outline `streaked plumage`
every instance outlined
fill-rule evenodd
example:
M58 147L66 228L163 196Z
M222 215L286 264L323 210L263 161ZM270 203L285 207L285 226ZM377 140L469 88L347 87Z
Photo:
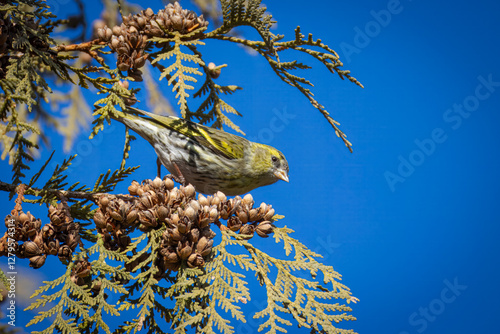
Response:
M194 186L198 192L209 194L221 191L228 195L240 195L256 188L274 183L280 179L288 182L288 164L283 154L271 146L255 143L243 138L223 131L193 123L180 118L160 116L133 108L129 108L118 117L114 117L148 141L154 148L162 164L178 179L183 179Z

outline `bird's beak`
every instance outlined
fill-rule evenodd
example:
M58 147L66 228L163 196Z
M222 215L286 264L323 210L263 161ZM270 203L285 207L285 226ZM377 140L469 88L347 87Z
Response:
M289 182L289 179L287 174L286 171L280 170L276 171L275 170L274 174L277 178L287 182Z

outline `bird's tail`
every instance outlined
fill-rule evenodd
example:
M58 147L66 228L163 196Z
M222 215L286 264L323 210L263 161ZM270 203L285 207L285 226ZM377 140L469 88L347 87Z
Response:
M135 108L129 107L121 111L115 112L114 114L110 113L109 114L111 118L120 122L138 134L153 145L154 139L157 134L159 129L157 124L152 121L150 113Z

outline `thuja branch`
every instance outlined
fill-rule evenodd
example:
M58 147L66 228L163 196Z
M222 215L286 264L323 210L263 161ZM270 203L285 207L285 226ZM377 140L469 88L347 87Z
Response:
M88 54L102 65L104 66L105 62L103 58L99 56L96 51L91 49L96 45L105 45L106 43L97 39L91 41L85 42L79 44L63 45L59 45L53 48L56 53L63 52L70 52L77 51L84 52Z
M318 110L327 120L333 128L338 138L339 136L352 154L352 144L348 141L344 132L340 130L338 122L333 118L323 105L316 100L311 90L312 84L307 78L290 73L294 70L304 70L312 68L308 65L297 61L281 61L274 55L287 50L293 50L307 54L319 61L332 73L336 73L341 79L347 79L362 88L364 87L358 80L350 75L350 71L340 69L343 65L337 53L319 39L313 39L312 34L308 34L307 38L301 32L299 26L295 30L295 37L293 40L280 42L274 41L271 50L265 41L250 41L239 37L222 35L215 30L203 36L206 39L215 39L228 41L249 47L257 52L266 59L278 77L286 83L296 88L308 99L312 106Z
M43 189L31 187L25 189L24 194L25 195L37 196L48 195L54 196L58 198L75 199L82 199L91 201L97 204L101 197L106 195L112 199L133 200L133 197L129 195L119 194L97 193L78 191L71 191L55 189ZM0 190L10 192L17 192L19 187L27 187L23 184L19 185L11 184L0 181Z

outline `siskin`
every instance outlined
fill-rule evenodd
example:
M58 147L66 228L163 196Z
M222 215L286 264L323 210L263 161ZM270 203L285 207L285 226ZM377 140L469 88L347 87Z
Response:
M287 161L281 152L270 146L253 142L241 137L219 130L194 123L180 118L160 116L133 108L128 108L122 113L110 117L124 124L145 139L153 146L160 162L165 166L178 182L192 184L199 193L212 194L220 191L229 196L245 194L255 188L272 184L279 180L289 181L288 176L289 169Z

